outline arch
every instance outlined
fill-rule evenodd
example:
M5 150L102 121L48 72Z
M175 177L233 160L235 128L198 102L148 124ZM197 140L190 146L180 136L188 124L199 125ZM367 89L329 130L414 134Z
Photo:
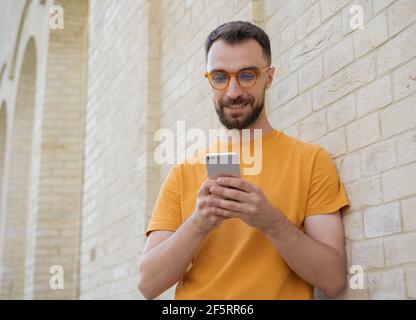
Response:
M3 76L6 69L6 65L5 62L0 70L0 91L1 93L2 84Z
M3 219L4 226L2 227L4 235L3 239L2 248L1 264L3 269L1 281L1 292L2 298L11 299L20 299L23 297L24 281L24 273L26 241L26 230L30 169L32 150L32 143L36 89L36 64L37 60L36 45L34 39L30 38L25 48L22 65L20 72L14 115L12 122L12 132L9 157L6 202L4 206Z
M36 217L28 217L37 227L29 229L28 244L36 244L32 247L27 247L27 266L33 266L26 269L26 283L31 289L25 291L25 298L42 299L78 299L78 281L80 250L80 233L82 202L83 172L84 130L87 44L88 14L88 0L58 0L54 3L63 7L65 14L65 28L61 30L50 30L49 37L44 104L42 119L40 170ZM61 265L65 271L65 285L63 290L50 290L45 280L49 278L49 268L53 265Z
M26 19L29 9L32 0L26 0L21 17L19 24L17 35L13 52L11 66L9 74L9 79L13 80L15 71L17 55L18 55L22 32Z
M1 231L2 211L3 192L4 174L4 166L7 134L7 112L6 105L5 101L3 101L0 106L0 229Z

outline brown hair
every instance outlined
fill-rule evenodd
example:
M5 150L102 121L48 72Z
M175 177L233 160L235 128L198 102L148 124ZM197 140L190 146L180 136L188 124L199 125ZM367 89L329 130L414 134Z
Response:
M253 39L259 43L263 50L263 54L268 64L271 64L271 50L270 41L268 35L259 27L249 22L241 21L231 21L233 22L228 22L221 25L211 32L207 38L205 44L205 56L207 60L208 53L213 43L217 40L223 39L222 40L229 44L236 44L240 43L249 39Z

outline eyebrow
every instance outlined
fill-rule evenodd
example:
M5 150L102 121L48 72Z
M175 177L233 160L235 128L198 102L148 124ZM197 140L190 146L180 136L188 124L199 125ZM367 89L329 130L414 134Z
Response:
M237 72L239 72L243 70L259 70L259 67L258 67L254 65L249 65L251 66L246 66L238 70ZM211 73L221 71L227 72L226 70L217 68L215 68L208 72L210 72Z

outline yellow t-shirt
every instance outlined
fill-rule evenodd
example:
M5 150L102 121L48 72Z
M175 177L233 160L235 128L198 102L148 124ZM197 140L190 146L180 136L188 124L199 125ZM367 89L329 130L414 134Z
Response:
M285 262L277 250L261 231L245 224L240 219L233 218L224 221L219 227L208 234L195 256L191 265L176 288L175 299L313 299L313 287L296 275ZM260 187L264 194L274 207L278 208L292 223L302 230L305 216L332 213L349 204L342 184L339 179L336 169L329 155L320 146L302 142L275 129L262 136L262 169L258 175L242 175L242 178ZM207 178L205 165L184 162L172 167L159 194L146 235L155 230L168 230L175 231L191 214L195 208L197 193L201 185Z

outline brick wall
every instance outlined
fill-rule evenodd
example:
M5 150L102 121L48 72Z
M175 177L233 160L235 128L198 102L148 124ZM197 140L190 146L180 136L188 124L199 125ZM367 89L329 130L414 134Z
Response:
M2 183L4 178L3 175L5 155L6 134L7 130L7 117L6 104L3 102L0 106L0 209L2 206L3 184ZM0 210L0 222L1 220L1 208Z
M394 1L305 1L292 2L274 1L266 2L265 28L272 36L274 54L273 58L277 67L277 78L269 96L270 116L275 126L303 140L320 144L328 150L337 165L351 202L351 207L344 214L348 266L359 264L365 269L366 281L365 290L346 290L339 298L415 298L414 289L416 240L415 215L416 176L415 172L416 76L416 42L411 40L416 37L416 1ZM364 28L352 30L349 24L352 17L350 9L355 3L362 6L364 17Z
M64 8L65 26L63 30L54 30L50 32L48 48L48 57L46 73L45 98L42 126L42 142L40 148L41 157L38 181L37 207L36 214L29 216L29 226L37 226L28 230L28 247L26 255L26 298L45 299L67 299L76 298L78 294L78 282L79 266L82 198L85 104L87 27L88 2L81 0L55 1L55 5L60 5ZM65 277L64 290L49 290L50 267L55 265L62 266Z
M137 287L137 264L144 242L144 219L146 215L146 199L149 192L147 182L149 178L147 170L155 170L147 163L148 145L147 130L151 130L151 115L147 111L152 97L148 97L149 84L148 79L152 62L148 34L148 18L153 8L149 1L129 1L91 1L89 27L88 70L85 150L84 156L85 162L81 249L80 298L138 298Z
M56 38L44 28L31 30L39 37L36 45L47 48L49 55L40 54L38 60L48 68L38 67L38 74L50 75L37 84L37 93L45 98L34 118L35 123L45 123L39 128L42 138L34 140L32 162L41 157L29 185L39 184L31 198L36 214L29 214L30 221L58 213L54 224L45 223L38 234L33 228L27 232L30 237L43 240L20 256L26 263L26 297L103 298L143 298L136 290L137 263L145 241L143 233L159 189L171 165L158 165L153 161L154 133L159 128L168 128L176 132L177 121L184 120L187 128L218 128L219 124L209 93L209 87L202 75L205 70L204 41L209 32L225 21L240 19L254 21L265 29L271 38L273 62L277 69L274 84L267 94L266 105L273 126L305 141L321 144L333 157L352 204L344 214L348 267L359 265L365 270L365 288L361 290L346 289L338 299L416 298L416 110L416 35L416 2L412 0L217 0L150 1L140 0L90 0L88 4L88 50L82 55L82 37L69 29L85 25L86 3L84 9L75 4L75 10L68 12L68 34ZM61 260L68 275L68 295L48 291L46 267ZM13 19L7 32L1 32L0 64L8 75L18 25ZM0 97L14 111L16 104L10 93L19 85L19 79L2 78ZM53 2L33 1L27 20L41 25L41 10L45 13ZM6 165L3 182L8 197L14 197L12 166ZM24 5L12 6L8 1L0 1L0 8L12 17L23 10ZM359 5L363 14L364 28L354 30L351 26L356 14L353 5ZM61 157L49 149L50 144L68 151ZM34 262L46 254L48 263L42 265ZM82 82L82 64L86 65L86 83ZM21 39L27 39L29 31L24 28ZM87 103L82 107L83 89ZM54 78L62 67L62 77ZM171 290L161 297L172 297ZM326 298L317 290L317 298ZM62 61L62 52L69 58ZM49 87L52 79L57 85ZM18 234L11 234L7 242ZM71 97L82 97L75 102Z
M32 39L27 46L24 57L20 75L20 83L18 88L16 104L16 115L14 119L13 126L14 133L12 138L10 152L10 162L12 163L8 177L8 184L5 208L5 212L2 212L2 250L1 261L2 265L1 284L1 298L8 298L17 299L22 297L24 289L24 269L25 265L27 222L27 214L29 190L30 172L30 164L32 148L32 133L34 120L36 65L36 58L35 43Z

